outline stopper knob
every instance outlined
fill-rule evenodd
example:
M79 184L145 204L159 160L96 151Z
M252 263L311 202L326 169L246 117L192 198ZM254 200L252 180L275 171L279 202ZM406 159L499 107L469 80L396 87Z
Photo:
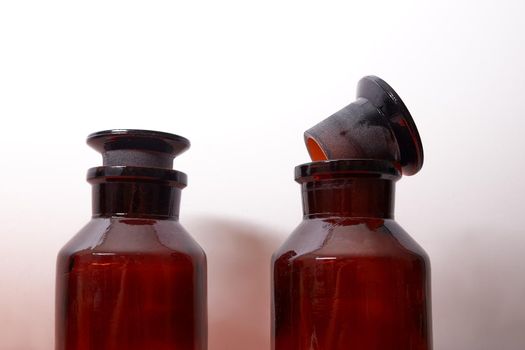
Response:
M387 160L400 164L404 175L412 175L418 172L422 167L424 158L421 140L412 116L399 96L385 81L375 76L367 76L358 81L357 92L357 99L346 107L319 123L304 133L306 145L312 160L343 159L368 159Z
M126 166L169 169L173 169L173 159L188 149L191 146L189 140L178 135L163 132L146 130L126 129L114 129L97 132L89 135L87 139L87 144L103 155L103 166Z

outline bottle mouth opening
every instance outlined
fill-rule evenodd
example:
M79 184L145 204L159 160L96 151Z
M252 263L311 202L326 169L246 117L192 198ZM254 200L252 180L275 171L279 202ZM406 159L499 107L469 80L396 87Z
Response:
M369 159L340 159L336 160L328 160L311 162L296 166L295 171L295 180L299 183L312 182L330 179L354 177L369 178L387 179L395 181L401 177L402 171L400 164L385 160Z

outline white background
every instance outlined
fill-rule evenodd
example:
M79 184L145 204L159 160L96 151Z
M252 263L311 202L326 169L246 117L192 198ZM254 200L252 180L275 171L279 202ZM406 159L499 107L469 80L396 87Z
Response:
M293 182L293 166L308 161L301 132L353 101L356 83L363 75L376 74L391 84L405 101L416 121L425 147L425 166L418 175L401 179L397 193L397 219L428 252L432 259L435 349L525 349L525 290L524 181L525 117L523 111L525 88L525 4L521 1L348 1L344 2L280 1L24 1L0 1L0 196L0 350L36 350L53 348L54 259L57 251L89 219L91 198L84 171L101 163L99 155L84 144L88 133L109 128L143 128L177 133L192 140L192 148L174 162L176 168L189 174L189 186L183 193L181 221L207 250L210 268L210 350L261 350L269 347L269 261L271 253L301 219L299 186Z

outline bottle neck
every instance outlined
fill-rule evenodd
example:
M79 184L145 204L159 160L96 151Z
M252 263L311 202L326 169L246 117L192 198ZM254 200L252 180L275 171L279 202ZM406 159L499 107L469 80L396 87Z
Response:
M327 179L302 183L302 192L303 210L304 218L333 217L359 217L382 218L394 218L394 210L395 183L392 179L360 177L344 177L346 178Z
M131 182L101 182L93 183L92 188L92 207L93 217L110 217L115 216L139 218L170 219L178 220L180 204L181 188L162 183L133 181Z

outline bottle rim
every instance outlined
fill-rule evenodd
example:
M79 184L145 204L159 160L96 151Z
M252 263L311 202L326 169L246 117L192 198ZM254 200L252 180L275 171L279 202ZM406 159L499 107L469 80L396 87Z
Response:
M101 166L88 169L87 176L87 181L91 184L106 182L152 182L182 188L187 187L187 175L183 172L177 170L158 168L151 168L128 166Z
M295 180L300 183L319 181L324 179L328 179L350 177L367 177L395 180L401 179L402 169L400 164L391 161L372 159L339 159L335 160L329 160L306 163L299 165L295 167Z

